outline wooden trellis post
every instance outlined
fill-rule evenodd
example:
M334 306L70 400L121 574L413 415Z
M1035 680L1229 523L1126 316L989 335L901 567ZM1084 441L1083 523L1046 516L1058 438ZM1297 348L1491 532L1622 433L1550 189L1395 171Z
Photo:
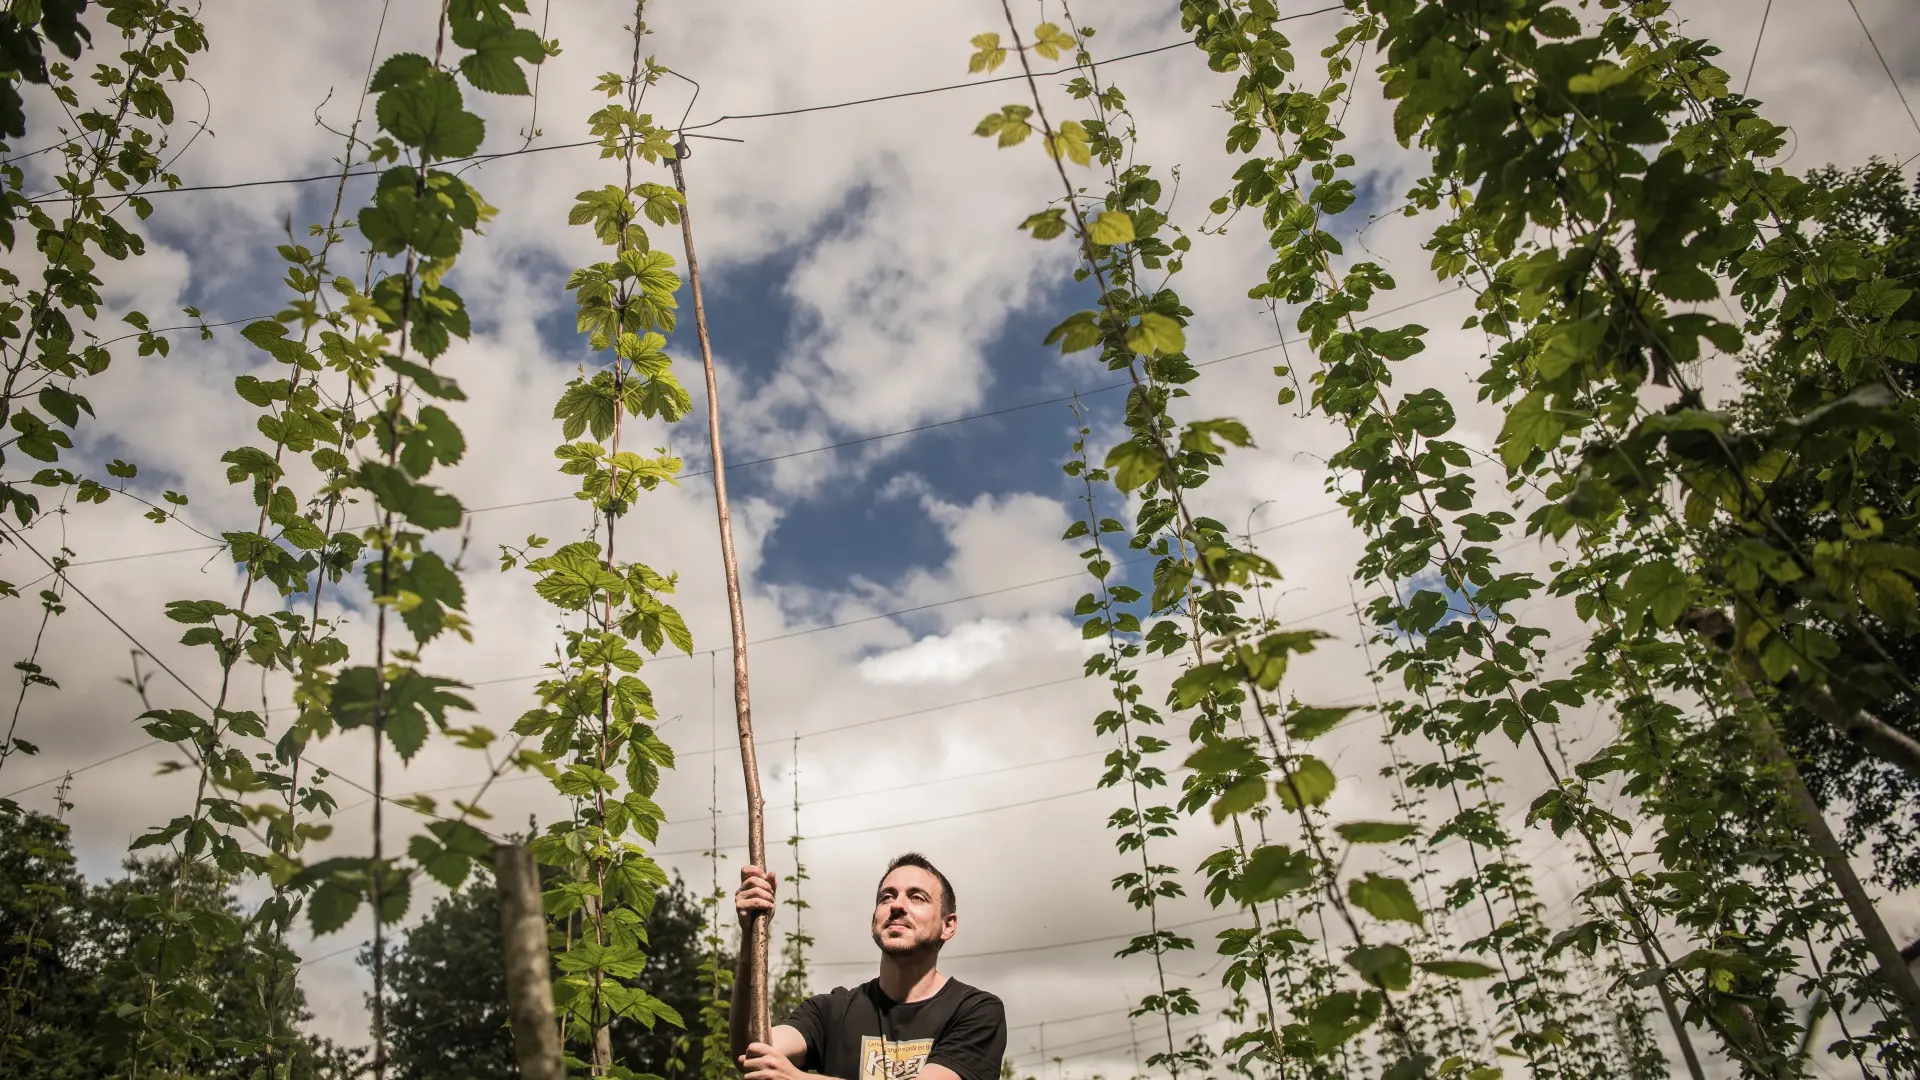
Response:
M549 967L551 961L537 865L528 847L503 843L492 850L500 902L504 965L511 1027L521 1076L527 1080L565 1080L565 1069L559 1032L555 1022Z

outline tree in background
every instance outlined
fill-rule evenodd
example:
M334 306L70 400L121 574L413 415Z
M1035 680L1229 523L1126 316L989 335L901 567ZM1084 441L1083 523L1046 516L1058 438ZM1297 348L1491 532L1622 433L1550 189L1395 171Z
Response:
M1845 818L1848 846L1871 845L1877 877L1890 888L1905 889L1920 883L1920 781L1871 753L1824 718L1781 698L1782 728L1812 793L1824 807ZM1920 321L1920 176L1910 185L1895 164L1878 159L1846 172L1829 166L1807 177L1820 200L1818 241L1833 259L1873 262L1911 293L1888 295L1893 319ZM1850 382L1830 351L1811 355L1792 348L1796 329L1811 322L1805 311L1785 328L1774 348L1743 368L1744 393L1732 408L1746 427L1768 423L1782 416L1798 416L1842 394ZM1803 472L1791 471L1769 493L1775 519L1809 548L1822 539L1839 539L1847 526L1833 512L1821 487ZM1870 446L1862 455L1862 474L1879 477L1873 504L1889 532L1909 531L1920 496L1920 476L1898 467L1900 456ZM1866 676L1877 684L1875 716L1908 736L1920 738L1920 702L1887 678ZM1858 628L1809 610L1805 615L1838 642L1845 662L1835 668L1870 674L1881 662ZM1920 636L1871 612L1862 620L1902 671L1920 673ZM1920 391L1920 364L1891 366L1889 374L1905 397ZM1837 280L1830 286L1840 291L1855 287L1852 280Z
M183 876L174 857L127 860L123 877L89 887L74 867L69 831L58 819L34 813L11 813L0 819L0 976L6 979L0 1043L0 1074L66 1080L124 1073L118 1027L148 992L129 962L132 952L175 912L155 905L147 898L179 890L180 910L224 916L220 933L209 935L192 957L191 976L213 1002L215 1020L196 1023L182 1016L170 1034L185 1046L185 1075L223 1080L272 1074L296 1079L352 1076L355 1056L324 1039L307 1036L291 1040L293 1060L276 1062L238 1048L232 1033L297 1032L310 1017L292 965L275 957L245 916L230 882L205 863L193 863ZM268 986L292 984L273 1010Z
M420 924L409 930L387 959L390 1076L398 1080L507 1080L518 1075L507 1017L497 890L491 877L484 875L437 903ZM647 922L648 962L637 984L688 1019L686 1036L697 1042L704 1034L701 1023L704 916L685 884L677 878L671 887L660 891ZM638 1072L671 1077L682 1032L662 1024L650 1030L636 1023L615 1020L610 1030L614 1061ZM370 953L362 953L361 964L370 964Z
M697 1013L683 1015L698 1016L678 1041L672 1075L675 1080L730 1080L739 1074L731 1053L730 1012L736 961L727 948L727 924L721 913L729 894L718 882L716 861L714 887L700 902L702 914L701 960L697 974L701 1005ZM717 851L709 851L708 856L717 859Z
M83 1075L79 1067L87 1058L84 1028L74 1023L89 1002L88 975L79 965L87 888L74 867L65 823L41 814L9 813L0 819L0 979L4 979L4 1001L0 1006L0 1075L26 1075L30 1063L35 1074L61 1079Z

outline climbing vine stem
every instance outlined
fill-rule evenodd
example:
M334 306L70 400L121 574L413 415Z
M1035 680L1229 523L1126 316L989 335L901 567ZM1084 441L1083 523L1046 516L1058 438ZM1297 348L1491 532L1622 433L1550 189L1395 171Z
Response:
M602 75L596 84L609 101L588 119L603 158L620 162L620 182L578 193L568 221L591 229L609 257L574 270L567 283L591 361L570 381L553 409L564 441L554 450L563 474L577 479L576 497L591 510L586 537L537 555L550 541L535 534L521 547L502 547L502 569L524 564L540 597L574 619L537 690L538 703L515 723L514 734L540 744L526 755L578 809L569 820L552 824L531 846L540 862L562 869L563 881L547 895L549 917L582 924L557 957L555 1000L566 1036L585 1032L591 1076L637 1076L630 1067L611 1060L610 1026L616 1021L684 1026L684 1018L634 982L645 963L646 918L667 875L632 834L652 845L665 815L653 798L675 755L655 731L659 722L651 689L638 675L646 660L668 646L690 655L693 641L679 612L667 602L678 579L616 555L620 524L644 494L675 480L683 462L664 448L647 457L624 447L640 423L672 424L687 413L691 399L673 374L665 337L676 323L674 259L653 247L645 226L677 223L682 202L674 189L640 177L641 163L657 165L672 156L665 132L639 109L662 70L644 51L644 4L632 11L630 70Z

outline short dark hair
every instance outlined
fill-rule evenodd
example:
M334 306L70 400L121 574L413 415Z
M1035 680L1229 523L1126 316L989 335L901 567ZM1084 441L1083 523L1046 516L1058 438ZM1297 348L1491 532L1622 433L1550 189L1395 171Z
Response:
M955 914L957 907L953 888L946 875L921 853L909 851L891 860L876 890L883 885L887 876L902 866L909 866L921 869L933 875L939 882L941 890L941 913L943 918Z

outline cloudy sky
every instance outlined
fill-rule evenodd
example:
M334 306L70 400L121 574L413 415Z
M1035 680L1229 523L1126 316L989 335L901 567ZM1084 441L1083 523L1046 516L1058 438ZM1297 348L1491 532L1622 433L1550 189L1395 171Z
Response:
M924 850L955 879L963 918L944 968L1007 999L1017 1067L1060 1055L1071 1072L1120 1067L1131 1055L1124 1005L1146 987L1151 968L1110 954L1142 922L1107 885L1125 867L1102 824L1120 797L1093 789L1105 745L1090 729L1101 692L1077 678L1084 648L1067 614L1085 586L1060 535L1075 511L1062 474L1074 423L1062 398L1082 394L1103 446L1117 424L1109 372L1040 346L1045 330L1079 303L1066 244L1038 245L1013 227L1058 192L1037 147L1003 152L969 134L980 116L1024 95L1006 83L793 115L756 115L965 82L970 36L1003 27L994 0L765 2L649 4L652 54L701 87L670 78L648 94L656 118L709 125L687 166L718 365L749 628L755 709L776 837L788 832L796 772L822 983L860 981L873 967L863 925L874 876L900 850ZM463 253L455 282L476 315L475 334L441 361L471 396L456 414L471 448L449 483L473 513L468 585L475 643L436 642L427 667L472 682L480 720L502 730L521 712L558 631L524 575L493 570L497 543L580 536L590 523L553 467L550 403L586 356L563 280L598 250L564 219L575 192L617 179L591 149L557 149L491 162L466 174L501 214ZM238 596L235 574L203 537L254 519L247 492L225 485L219 454L255 437L230 384L259 358L228 329L208 343L180 334L170 358L137 358L129 348L87 389L99 414L78 448L84 460L136 460L143 494L176 487L193 499L178 523L153 526L127 498L78 509L37 532L77 553L71 582L190 682L205 689L215 676L160 612L167 599ZM1326 424L1274 403L1281 342L1271 313L1244 298L1266 264L1257 228L1200 239L1176 286L1196 313L1187 341L1205 368L1187 415L1236 415L1258 438L1198 496L1208 514L1249 531L1287 577L1264 601L1280 616L1336 635L1292 687L1303 702L1368 701L1348 579L1358 541L1326 493L1321 459L1340 443ZM434 4L367 0L209 0L203 12L213 50L191 66L200 85L176 94L182 114L210 127L175 168L193 186L326 174L353 117L370 51L430 49ZM57 777L74 769L72 821L84 871L106 876L144 825L184 811L192 794L134 722L127 639L73 597L39 654L63 689L29 696L19 731L44 753L8 761L0 790L47 809ZM645 497L622 531L627 554L678 574L698 653L647 667L681 765L666 787L662 861L702 884L715 787L725 879L745 847L741 788L732 735L726 613L708 481ZM212 321L244 320L278 308L281 226L325 220L331 183L203 190L157 197L146 257L111 268L109 324L135 307L162 321L194 304ZM1776 0L1750 79L1772 118L1793 126L1790 168L1920 154L1920 133L1845 3ZM1178 222L1192 230L1227 182L1220 101L1229 85L1188 48L1118 62L1105 72L1127 92L1142 126L1142 157L1164 178L1179 166ZM584 139L597 74L626 67L621 0L563 0L547 14L565 52L542 70L537 120L526 99L483 99L490 151ZM1398 371L1402 387L1442 386L1461 404L1479 339L1456 332L1468 303L1427 274L1419 224L1388 216L1351 243L1389 266L1407 317L1435 329L1428 352ZM1347 120L1363 198L1340 222L1348 236L1398 204L1422 163L1396 146L1377 86L1362 79ZM301 947L319 1031L364 1040L364 975L344 952L368 933L365 922ZM1330 735L1323 753L1346 780L1330 808L1336 818L1379 817L1387 805L1376 719ZM1179 42L1175 4L1120 0L1081 8L1099 58ZM1722 46L1737 83L1754 51L1761 0L1688 0L1678 12ZM1920 101L1920 33L1904 0L1858 0L1896 79ZM390 791L469 792L488 772L475 753L433 746L389 779ZM486 799L503 826L565 812L543 784L507 778ZM1164 913L1202 936L1202 951L1172 962L1194 988L1214 986L1205 900L1188 897ZM1545 831L1524 838L1550 908L1565 909L1567 858ZM367 807L339 783L338 849L367 850ZM345 778L370 779L365 742L332 741L312 755ZM0 627L7 656L25 656L38 621L30 601L14 601ZM1289 22L1308 78L1338 15ZM642 436L707 468L703 423ZM1189 867L1215 843L1196 823L1159 855ZM1538 790L1536 773L1519 759L1502 765L1517 807ZM0 578L23 583L39 575L29 555L0 551ZM1498 418L1466 412L1458 436L1488 448ZM1573 616L1543 604L1531 614L1577 645ZM689 384L699 363L689 328L672 342ZM1920 915L1891 908L1896 938L1913 938ZM188 703L164 678L151 684L157 704ZM1572 742L1601 738L1586 715L1565 733ZM1520 546L1507 559L1542 566L1551 554ZM1054 81L1055 117L1077 115ZM389 816L392 845L417 827Z

